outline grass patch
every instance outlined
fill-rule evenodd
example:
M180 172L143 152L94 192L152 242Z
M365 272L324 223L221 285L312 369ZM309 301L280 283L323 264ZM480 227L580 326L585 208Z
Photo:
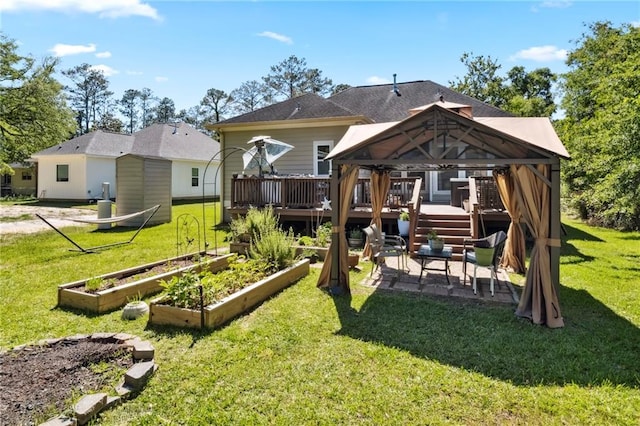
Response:
M22 214L18 216L10 216L0 217L0 223L10 223L14 222L30 220L35 219L34 215L28 214Z
M69 252L65 241L53 232L7 238L1 242L0 270L0 346L5 348L46 338L101 331L120 331L138 335L154 344L160 369L139 397L101 415L101 424L366 424L599 424L634 425L640 423L640 267L640 233L624 233L591 227L566 219L568 234L562 241L560 303L566 326L553 331L514 317L513 307L459 300L383 292L357 285L370 271L352 272L352 297L331 297L315 287L320 270L313 268L309 276L223 328L213 331L146 326L146 319L121 321L119 310L102 316L56 309L56 285L175 255L175 223L155 226L141 232L133 244L88 255ZM95 239L86 245L98 244L111 234L82 228L66 228L76 239ZM174 206L173 218L186 211L201 217L201 204Z

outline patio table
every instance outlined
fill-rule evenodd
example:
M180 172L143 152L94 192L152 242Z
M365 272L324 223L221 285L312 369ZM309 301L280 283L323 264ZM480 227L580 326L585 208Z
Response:
M421 245L417 253L417 257L421 259L421 269L419 281L421 283L423 272L426 271L444 271L449 287L451 284L449 278L449 266L448 262L452 257L453 250L451 246L446 246L441 250L437 251L430 248L429 245ZM444 268L435 268L429 267L428 260L444 260L445 263Z

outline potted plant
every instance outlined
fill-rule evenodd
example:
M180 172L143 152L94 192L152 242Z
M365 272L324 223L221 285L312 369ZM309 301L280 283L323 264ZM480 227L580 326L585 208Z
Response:
M359 261L359 254L355 253L356 252L349 251L348 254L348 265L350 268L354 268L358 265Z
M410 217L408 212L406 211L401 211L397 221L399 233L400 236L408 236L409 234L410 222Z
M437 235L436 231L432 229L427 235L428 240L430 249L435 251L439 251L443 250L444 246L444 241L441 237Z
M348 240L350 246L353 247L362 247L363 243L363 232L361 229L357 228L353 228L349 233Z

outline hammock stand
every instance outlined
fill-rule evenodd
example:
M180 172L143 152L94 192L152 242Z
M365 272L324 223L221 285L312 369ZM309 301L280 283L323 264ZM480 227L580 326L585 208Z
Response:
M71 251L80 251L84 253L93 253L97 250L114 246L127 244L131 243L140 232L159 209L161 205L156 205L148 209L126 215L107 218L89 219L76 219L72 218L64 219L76 222L94 224L103 224L120 222L144 215L151 212L139 227L132 237L127 241L86 248L82 247L59 229L37 213L35 215L77 248L77 250L69 249Z

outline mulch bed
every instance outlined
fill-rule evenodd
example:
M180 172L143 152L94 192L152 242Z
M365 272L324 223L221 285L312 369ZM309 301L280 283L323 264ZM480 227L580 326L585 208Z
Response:
M125 370L134 364L131 354L122 345L84 340L76 341L64 340L49 346L30 346L23 349L0 353L0 411L2 419L0 423L10 425L35 424L57 415L71 407L70 396L96 391L107 385L108 372L114 369ZM91 366L104 362L110 365L101 373L92 372Z

